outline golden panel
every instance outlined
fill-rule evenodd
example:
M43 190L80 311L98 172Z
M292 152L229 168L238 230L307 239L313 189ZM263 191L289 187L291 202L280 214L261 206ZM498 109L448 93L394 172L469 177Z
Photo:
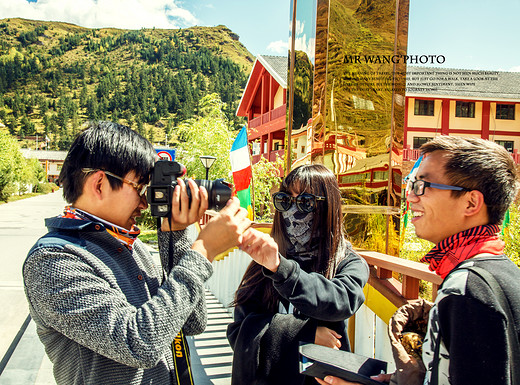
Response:
M314 21L315 32L313 37L306 36L305 50L295 49L293 62L294 68L289 85L294 92L292 123L288 133L292 137L307 132L307 155L298 159L292 159L292 167L308 162L324 164L336 174L345 202L345 223L350 239L357 246L392 254L398 254L399 211L401 200L401 174L404 115L405 64L402 58L406 53L408 21L408 1L368 0L297 0L296 26ZM297 26L295 38L299 38ZM314 20L309 15L314 12Z

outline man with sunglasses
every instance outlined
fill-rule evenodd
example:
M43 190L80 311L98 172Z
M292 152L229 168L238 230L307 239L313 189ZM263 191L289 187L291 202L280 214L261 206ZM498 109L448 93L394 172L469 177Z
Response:
M60 176L65 199L70 203L63 215L45 220L50 233L40 239L30 251L23 268L24 283L31 316L37 326L37 332L53 365L56 384L177 384L172 344L181 329L187 334L201 333L205 328L207 318L203 285L212 273L211 262L216 255L239 243L242 232L250 225L246 210L240 208L237 198L230 200L225 208L206 225L194 243L188 239L186 227L199 220L208 206L207 191L190 180L187 185L179 179L172 198L171 228L166 218L158 232L162 267L155 264L150 253L139 239L135 220L147 206L146 189L156 157L153 147L147 140L129 128L115 123L93 123L75 139L64 162ZM191 189L191 204L188 204L187 188ZM174 246L168 247L171 238Z
M393 317L392 330L399 334L405 324L416 315L425 314L428 318L428 330L422 346L424 367L413 359L401 366L396 359L398 370L392 378L392 383L411 385L418 384L517 384L520 378L514 378L514 367L520 365L519 359L512 357L510 347L517 343L520 332L520 270L504 253L504 244L498 235L505 214L518 193L518 179L516 167L510 154L502 147L490 141L480 139L440 136L421 146L421 152L424 157L415 175L408 183L407 199L413 216L412 222L418 237L434 242L435 247L421 260L444 279L433 305L415 301L399 309ZM329 377L319 383L325 384L344 385L345 381ZM499 285L493 289L484 277L489 272ZM500 291L505 295L507 306L502 306ZM482 274L470 269L474 267L484 269L487 273ZM508 335L508 327L513 337Z

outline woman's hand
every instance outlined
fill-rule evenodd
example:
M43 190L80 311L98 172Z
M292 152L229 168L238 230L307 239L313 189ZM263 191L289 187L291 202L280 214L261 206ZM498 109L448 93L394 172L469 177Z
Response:
M269 235L252 228L249 228L243 235L241 244L239 245L240 249L247 253L259 264L273 272L276 272L280 263L280 259L278 253L278 246L272 237Z
M318 326L316 330L315 340L315 344L331 348L338 349L341 347L341 341L340 343L341 335L333 330L323 326Z

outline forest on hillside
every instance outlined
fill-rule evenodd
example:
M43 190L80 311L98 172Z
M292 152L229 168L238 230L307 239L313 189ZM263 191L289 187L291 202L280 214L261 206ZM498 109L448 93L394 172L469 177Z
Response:
M216 94L221 98L223 112L229 121L232 129L238 129L244 121L234 115L242 93L253 58L232 32L224 26L209 28L198 27L175 30L143 30L88 29L63 23L40 22L17 19L0 20L0 127L34 149L34 135L46 138L50 149L66 150L84 122L90 120L110 120L131 126L153 142L174 145L178 139L175 130L180 123L197 115L199 102L205 95ZM40 139L40 146L47 143Z

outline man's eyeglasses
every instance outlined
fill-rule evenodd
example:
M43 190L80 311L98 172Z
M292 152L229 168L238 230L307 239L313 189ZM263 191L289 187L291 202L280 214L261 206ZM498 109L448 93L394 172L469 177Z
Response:
M112 177L132 186L137 192L140 197L142 197L146 193L148 186L148 184L138 184L137 182L126 179L116 175L110 172L103 170L87 168L82 168L82 172L87 173L89 173L98 171L102 171L107 175L111 177Z
M463 187L455 186L440 184L424 181L425 180L408 180L407 185L407 191L413 191L416 196L420 196L424 195L426 187L444 190L461 191L471 191L471 190Z
M325 201L327 198L320 196L316 196L312 194L308 193L302 193L295 197L292 196L284 192L277 192L272 195L273 203L276 210L281 212L288 211L292 206L294 202L299 212L308 213L314 211L316 207L318 201Z

